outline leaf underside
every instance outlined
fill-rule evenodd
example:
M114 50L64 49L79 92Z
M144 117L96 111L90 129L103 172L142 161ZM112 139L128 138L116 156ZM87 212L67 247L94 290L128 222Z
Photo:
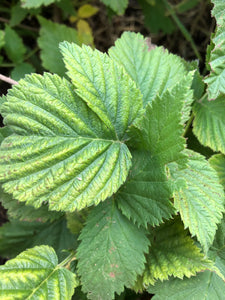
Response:
M124 286L131 287L134 283L138 274L141 274L144 269L144 265L145 259L144 255L148 250L148 240L145 235L145 231L140 230L134 225L124 216L123 216L115 205L112 199L109 199L95 207L92 211L87 220L87 224L82 231L80 238L81 242L77 252L78 262L78 272L81 277L81 282L83 287L83 291L87 293L89 298L94 300L99 299L109 300L114 299L114 293L120 294L124 290Z

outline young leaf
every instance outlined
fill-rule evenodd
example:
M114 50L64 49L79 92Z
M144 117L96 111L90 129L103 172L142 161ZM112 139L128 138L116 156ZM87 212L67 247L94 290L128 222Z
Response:
M225 155L218 154L213 156L212 156L209 161L211 165L216 171L218 175L220 182L223 186L225 190Z
M26 50L23 44L23 42L20 36L12 29L7 25L6 24L5 33L5 38L4 36L5 44L4 48L5 46L6 53L10 60L15 63L20 63L23 61Z
M144 272L142 276L143 285L146 286L150 284L154 284L157 279L164 280L168 279L168 277L172 275L181 279L185 276L189 277L196 274L198 272L212 267L212 262L206 259L197 246L195 246L193 240L188 235L187 231L184 230L182 222L177 218L167 222L152 230L150 237L151 246L147 255L147 264Z
M128 0L99 0L102 2L106 5L108 6L114 11L118 14L120 15L124 14L126 7L127 9L128 4Z
M150 102L146 107L145 117L140 121L135 122L133 126L130 127L130 132L129 132L133 139L131 142L133 147L149 151L152 157L157 157L158 161L162 164L162 166L171 162L175 162L183 159L185 156L182 152L185 147L185 139L182 137L183 127L180 123L181 121L181 113L180 113L184 103L184 98L186 91L183 86L178 84L170 91L167 90L160 98L158 95L151 105Z
M97 204L113 194L126 179L131 163L131 156L127 146L120 141L114 140L116 132L112 133L90 108L77 96L72 85L64 79L47 73L42 76L35 74L29 75L11 90L7 96L8 101L3 103L1 111L5 118L4 120L15 133L3 141L0 151L0 180L6 182L2 185L6 192L11 193L15 199L39 207L46 201L49 202L49 209L69 211L78 210L90 205ZM122 123L126 123L126 115L120 118ZM117 95L123 103L123 91L121 95Z
M65 42L60 44L61 51L64 57L64 61L68 70L68 75L76 87L76 92L100 118L114 135L114 138L119 139L123 139L127 129L134 121L134 120L142 115L142 97L140 92L137 88L135 84L120 65L116 64L111 58L97 50L92 50L90 47L83 45L82 48L75 44Z
M81 242L77 252L78 262L78 273L80 274L84 292L87 292L90 299L100 299L109 300L114 299L114 293L120 294L124 290L124 286L131 287L134 283L138 274L143 273L145 259L144 255L148 250L148 240L145 235L144 231L139 229L120 213L111 198L94 208L88 218L87 223L80 236Z
M65 218L61 218L51 223L49 222L44 223L40 222L27 222L23 221L11 220L0 227L0 256L9 258L14 257L20 253L28 248L44 244L53 247L56 252L58 256L60 261L64 259L69 255L61 250L68 249L72 249L76 248L76 236L72 235L70 231L68 230Z
M151 103L153 99L155 99L157 95L161 96L167 89L170 89L187 76L187 71L183 63L182 59L175 55L171 54L166 50L161 47L157 47L151 43L150 39L145 39L141 34L132 32L126 32L122 34L121 38L116 41L114 47L110 48L109 53L110 56L119 63L122 64L127 72L136 83L143 95L143 103L145 107L149 101ZM186 100L193 96L189 95L185 95ZM191 82L186 85L190 88Z
M224 193L221 185L220 184L216 173L210 166L203 156L192 151L188 150L187 152L189 159L186 169L180 170L174 173L173 177L185 180L187 186L178 190L174 195L174 205L179 212L186 228L188 227L192 235L195 235L203 247L206 252L212 243L217 229L217 225L221 220L224 209Z
M46 6L50 5L50 4L61 0L21 0L22 7L27 8L35 8L39 7L43 5Z
M162 223L163 219L169 219L174 212L174 208L170 199L172 194L170 182L168 180L165 173L165 169L164 165L161 165L156 157L151 157L150 152L134 151L132 153L133 160L132 161L132 167L129 174L128 179L125 183L119 190L115 196L119 207L124 215L135 222L138 226L141 225L145 227L149 224L154 226Z
M46 246L38 246L31 249L24 251L15 258L6 262L5 266L0 266L0 299L32 299L30 300L38 299L63 299L67 300L71 299L74 292L74 288L79 284L74 274L65 268L58 265L58 259L53 248Z
M193 108L194 113L195 117L193 124L193 131L194 133L202 144L209 147L215 151L220 151L225 154L225 142L224 144L225 136L225 117L224 119L225 111L225 96L221 96L215 100L210 101L205 97L199 101L196 102Z
M37 41L39 46L41 50L41 57L43 66L48 70L54 73L56 73L62 76L65 75L66 70L62 60L62 57L59 50L59 43L63 41L73 42L79 44L81 43L78 36L78 32L73 28L60 24L58 24L39 16L38 19L41 25L40 36Z

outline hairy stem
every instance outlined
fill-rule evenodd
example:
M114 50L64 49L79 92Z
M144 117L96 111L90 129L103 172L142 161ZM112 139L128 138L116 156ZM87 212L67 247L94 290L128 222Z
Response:
M5 75L0 74L0 80L4 81L12 85L17 84L18 84L18 82L14 80L9 77L3 76Z

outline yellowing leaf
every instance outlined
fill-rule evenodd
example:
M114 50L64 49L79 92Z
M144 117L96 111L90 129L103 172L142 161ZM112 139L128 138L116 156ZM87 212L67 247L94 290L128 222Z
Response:
M92 46L94 45L93 40L92 30L89 24L84 20L79 20L77 23L77 27L79 39L81 43L86 44Z
M78 11L78 16L81 18L88 18L96 14L99 10L98 8L89 4L84 4L86 5L81 6Z

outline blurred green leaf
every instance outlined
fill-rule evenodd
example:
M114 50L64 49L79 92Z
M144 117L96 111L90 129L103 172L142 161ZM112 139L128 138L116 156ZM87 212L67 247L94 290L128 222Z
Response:
M38 39L38 44L41 50L41 55L42 63L45 68L50 71L58 74L62 76L65 75L66 70L64 64L62 60L62 56L59 50L59 43L63 41L73 42L77 44L80 44L78 33L76 30L65 25L58 24L51 21L49 21L42 17L37 17L41 25L40 36Z
M10 23L9 23L12 27L21 23L25 18L29 11L26 9L22 8L19 2L17 4L12 6L11 9L11 14Z
M42 5L47 6L55 2L60 1L58 0L21 0L22 7L27 8L36 8L42 6Z
M2 30L0 30L0 49L4 46L5 42L5 37L4 39L5 35L5 32Z
M5 50L8 57L12 62L16 63L20 63L23 61L25 52L26 52L26 49L23 43L22 39L16 32L16 31L11 28L9 27L11 26L6 25L5 28Z
M162 0L157 0L154 5L150 5L146 0L138 0L139 3L142 8L145 19L145 26L151 30L151 32L157 33L161 30L165 33L170 34L168 33L172 33L175 27L172 21L168 15L166 15L166 9L164 4Z
M22 63L18 65L12 70L11 74L11 78L17 81L21 79L22 78L24 78L26 74L29 74L35 72L35 70L33 66L31 64L27 63Z

